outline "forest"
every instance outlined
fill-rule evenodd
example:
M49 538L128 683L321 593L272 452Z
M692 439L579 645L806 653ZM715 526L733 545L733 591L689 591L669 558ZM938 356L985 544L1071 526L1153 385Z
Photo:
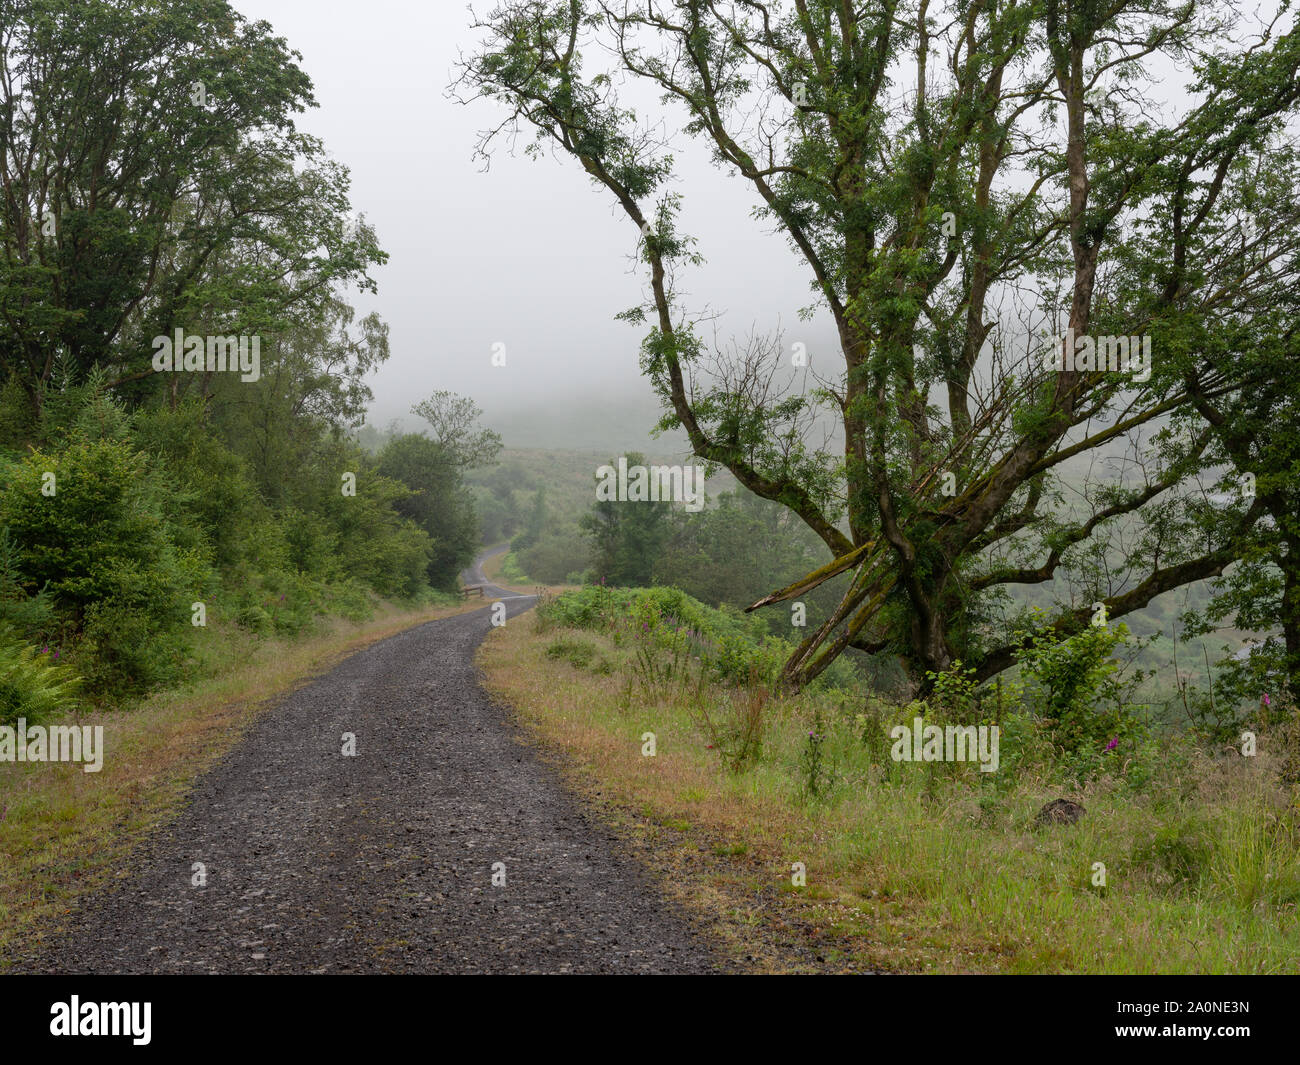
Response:
M378 12L357 29L413 39L434 27L449 69L436 99L395 89L410 65L356 51L363 77L343 91L326 56L345 31L281 13L316 53L238 0L0 0L0 971L80 972L76 943L92 941L86 971L1245 973L1294 972L1300 917L1300 37L1290 0L1253 12L1230 0L770 1L503 0L480 12ZM90 778L61 730L59 755L29 747L29 729L100 729Z

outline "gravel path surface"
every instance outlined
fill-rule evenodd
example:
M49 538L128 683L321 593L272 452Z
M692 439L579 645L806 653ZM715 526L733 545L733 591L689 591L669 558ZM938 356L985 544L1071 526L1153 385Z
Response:
M506 714L479 688L472 656L490 628L490 606L478 612L423 624L357 653L262 717L235 749L202 779L185 811L132 856L133 875L82 901L64 934L10 971L98 973L423 972L708 972L723 966L707 938L670 904L613 835L585 816L552 770L519 742ZM531 596L505 600L508 618L531 608ZM206 864L206 888L191 886L195 862ZM341 754L345 732L356 735L356 756ZM504 863L505 886L493 886L493 864ZM481 558L466 580L482 583Z

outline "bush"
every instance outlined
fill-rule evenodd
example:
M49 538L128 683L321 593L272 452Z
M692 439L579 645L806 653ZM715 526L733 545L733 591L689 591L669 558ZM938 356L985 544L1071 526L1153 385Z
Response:
M273 625L271 615L263 607L256 605L249 605L240 609L236 616L236 623L242 628L255 633L264 634L270 631Z
M137 698L155 689L175 685L185 678L193 657L189 640L189 613L174 625L159 627L153 618L120 601L106 600L87 609L82 637L76 652L88 690L114 698Z
M318 503L321 516L315 520L315 550L329 550L329 562L310 572L330 581L354 579L360 581L382 596L408 600L415 598L427 585L434 545L428 533L398 512L397 507L411 492L399 482L368 471L357 478L357 495L345 498L333 485Z
M141 692L174 679L186 655L179 634L188 630L191 602L204 599L213 578L202 545L184 550L162 504L166 488L151 468L147 457L124 441L76 436L60 450L47 453L37 451L6 471L5 491L0 494L0 525L6 526L20 570L33 587L43 588L84 639L76 654L88 656L81 669L90 689L104 694ZM41 490L51 484L53 495Z
M1128 629L1123 623L1115 626L1093 624L1062 642L1056 633L1044 631L1018 634L1029 642L1017 657L1032 705L1048 727L1053 742L1063 750L1065 763L1080 780L1096 774L1106 762L1132 753L1146 737L1147 729L1126 700L1132 682L1122 682L1112 652L1127 641Z
M57 621L52 600L44 586L31 595L24 589L22 576L18 566L18 551L5 527L0 527L0 628L8 627L29 641L41 642L53 636Z
M711 708L707 700L698 701L693 709L693 715L701 731L708 737L729 771L739 774L762 759L766 713L769 707L770 689L761 683L755 683L742 688L737 688L718 706Z
M1196 887L1206 872L1214 849L1214 841L1206 824L1193 818L1185 816L1155 828L1149 837L1136 843L1130 858L1131 864L1139 869L1145 869L1156 886L1179 890Z
M270 511L261 501L247 465L212 434L204 419L204 408L194 401L174 410L164 408L137 414L133 420L133 438L138 448L150 456L151 465L168 483L163 503L180 546L210 551L214 566L226 570L246 561L274 563L276 556L263 553L265 529L273 521Z
M511 551L506 553L503 559L501 571L501 576L507 583L522 584L528 583L530 579L526 573L520 568L518 557Z
M616 638L642 638L667 655L685 655L698 660L719 679L733 684L774 683L790 650L789 643L769 635L762 619L743 614L731 608L708 608L676 588L664 587L633 589L590 585L579 590L567 592L538 606L544 621L572 628L612 632Z
M613 671L611 665L599 652L595 645L586 640L559 639L549 644L545 652L547 657L566 661L575 668L589 671L599 674L607 674Z

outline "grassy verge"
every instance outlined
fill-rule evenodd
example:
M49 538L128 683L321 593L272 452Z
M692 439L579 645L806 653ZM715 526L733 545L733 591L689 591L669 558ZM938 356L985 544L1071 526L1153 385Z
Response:
M652 678L654 648L629 630L561 629L531 616L492 633L480 655L490 689L510 703L544 748L557 752L574 784L642 851L669 891L710 919L735 955L769 971L1046 972L1293 972L1300 935L1300 845L1294 784L1286 784L1276 737L1263 736L1256 758L1206 754L1187 744L1164 745L1142 773L1130 765L1072 791L1044 767L1021 766L983 775L973 764L893 763L868 733L880 723L858 700L827 692L780 699L757 687L726 687L704 677ZM1034 816L1045 802L1064 795L1088 809L1080 824L1035 827ZM654 733L655 755L644 755L645 733Z
M78 896L130 871L126 860L134 844L175 812L196 780L214 761L231 749L254 719L285 695L336 664L347 655L416 624L483 607L478 601L460 605L407 609L386 604L362 625L336 619L314 636L295 641L242 639L236 631L214 635L227 665L186 691L162 693L129 710L81 715L69 721L84 725L103 725L107 754L100 772L86 774L79 763L0 763L0 970L11 955L39 943Z

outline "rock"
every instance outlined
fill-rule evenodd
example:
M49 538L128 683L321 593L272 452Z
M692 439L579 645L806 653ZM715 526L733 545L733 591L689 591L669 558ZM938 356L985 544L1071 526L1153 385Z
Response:
M1035 824L1039 825L1056 824L1075 824L1080 820L1086 811L1084 805L1065 799L1056 799L1044 805L1035 818Z

